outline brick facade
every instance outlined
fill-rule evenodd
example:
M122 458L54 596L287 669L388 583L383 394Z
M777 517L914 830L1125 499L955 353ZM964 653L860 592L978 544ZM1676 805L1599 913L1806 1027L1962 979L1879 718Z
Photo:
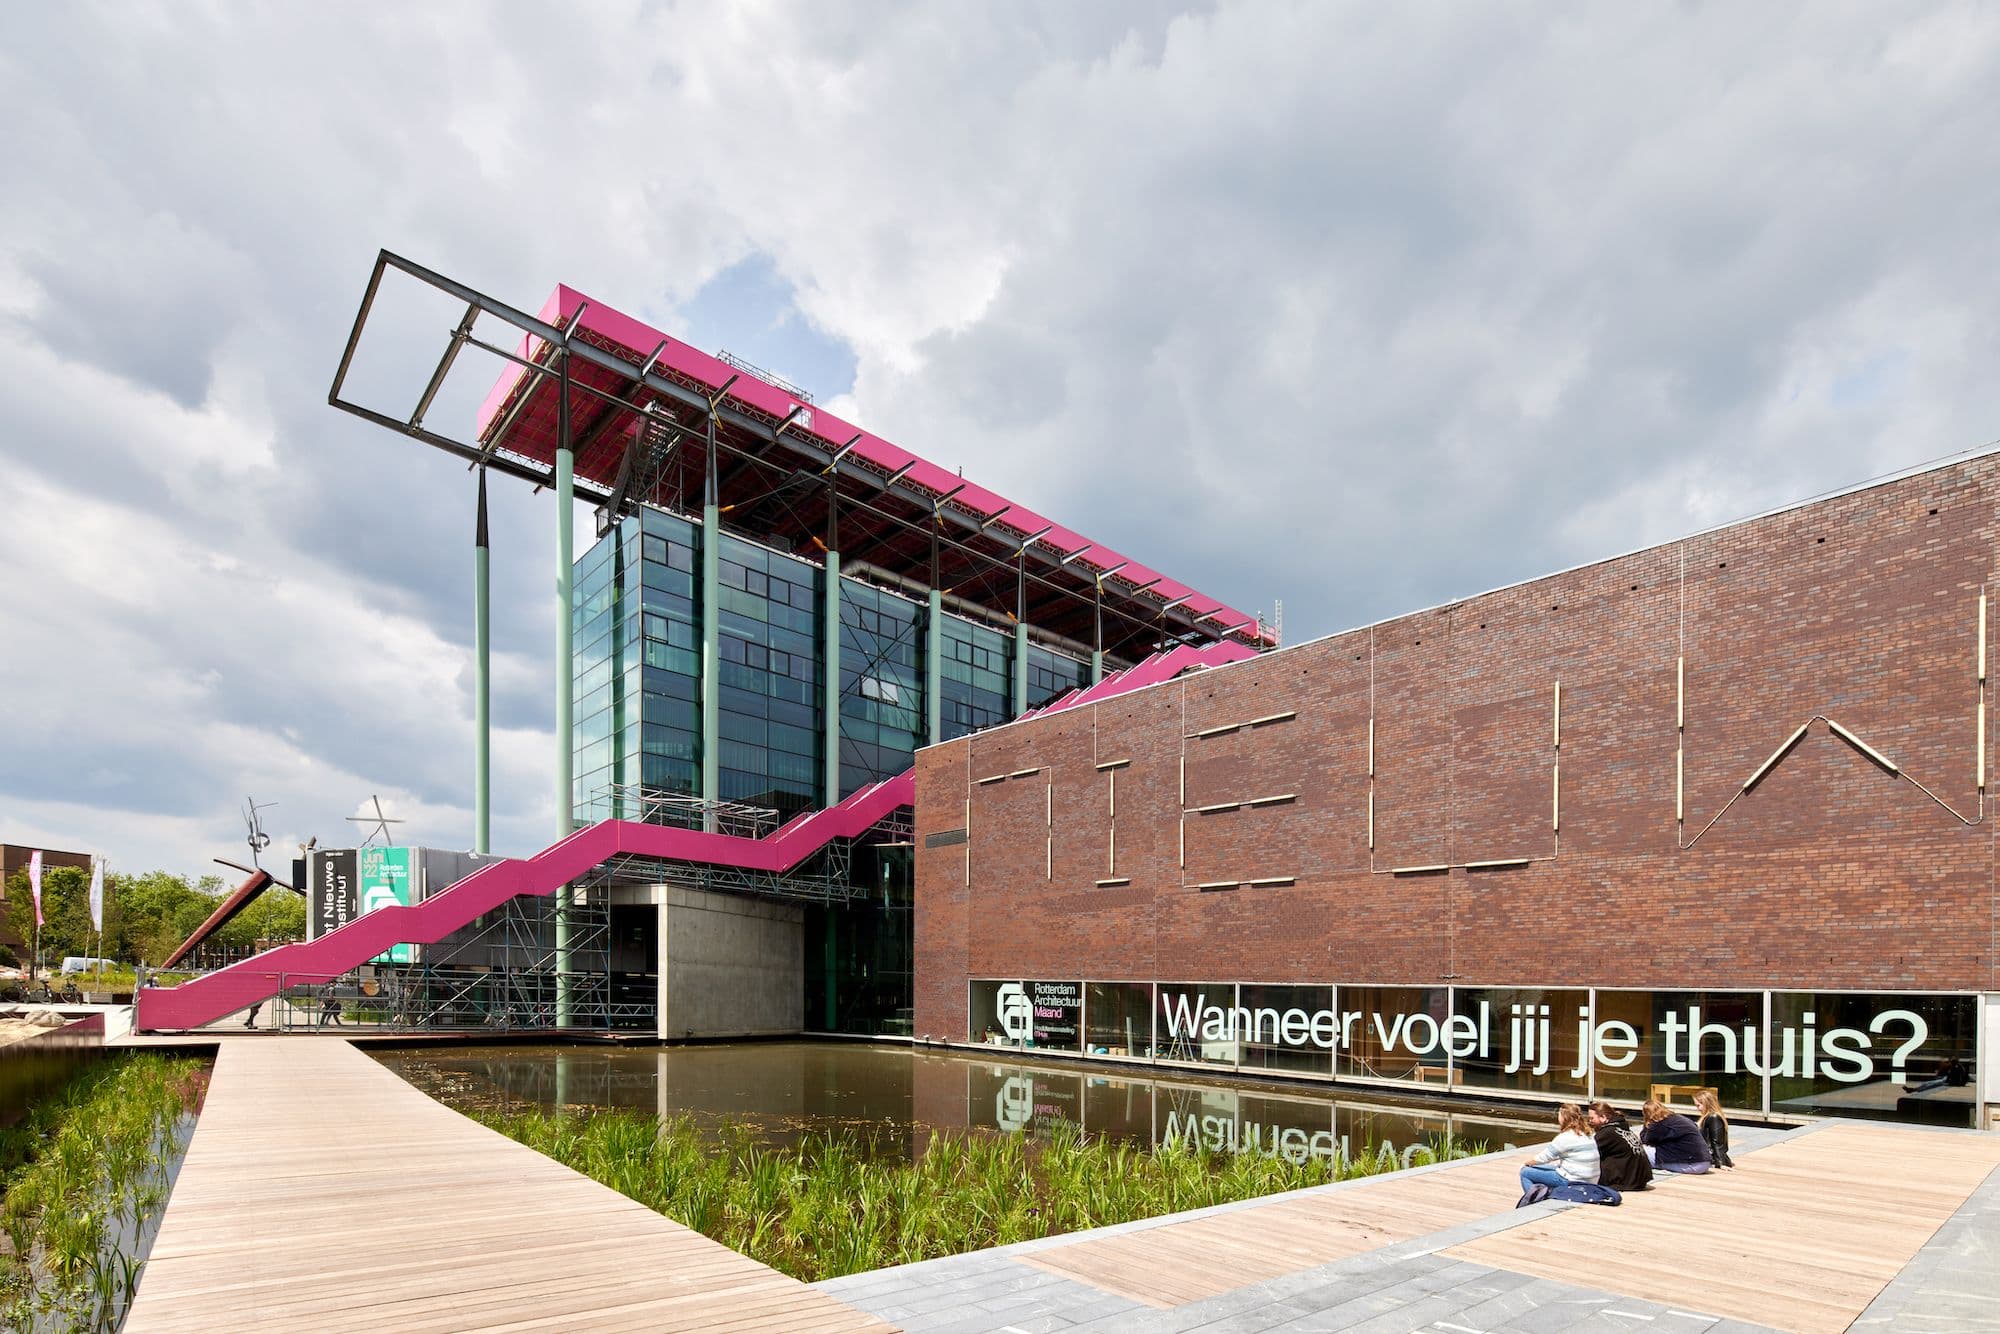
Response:
M1995 844L1976 779L1982 689L1976 674L1980 596L1994 580L2000 463L1990 455L921 751L917 766L916 1032L964 1038L968 977L1708 988L1997 989ZM1802 723L1811 729L1750 791L1742 785ZM1833 733L1831 719L1900 767L1893 775ZM1685 820L1676 822L1676 748L1683 748ZM1270 878L1293 884L1201 890L1198 885ZM1198 808L1290 796L1292 800L1199 814ZM1466 864L1522 858L1527 865L1469 870ZM1391 875L1392 869L1442 864L1448 871ZM927 843L965 828L964 842Z

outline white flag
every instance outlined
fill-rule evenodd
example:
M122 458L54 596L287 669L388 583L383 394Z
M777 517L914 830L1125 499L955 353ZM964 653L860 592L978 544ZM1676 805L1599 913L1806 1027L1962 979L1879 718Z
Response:
M31 855L29 866L29 875L37 928L45 924L42 906L42 852L36 849Z
M89 892L89 906L93 928L101 935L103 927L104 887L104 869L102 856L93 857L93 866Z

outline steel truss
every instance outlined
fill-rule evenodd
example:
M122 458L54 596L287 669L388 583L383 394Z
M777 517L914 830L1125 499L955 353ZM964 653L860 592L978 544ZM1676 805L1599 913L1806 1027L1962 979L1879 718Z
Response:
M851 860L857 842L884 847L911 846L914 838L913 812L903 807L875 825L861 840L836 839L788 872L773 872L734 866L682 862L632 854L618 854L576 882L595 890L670 884L711 891L786 901L825 904L848 903L869 897L871 886L856 884Z
M1239 638L1262 643L1255 619L1210 629L1207 618L1152 590L1165 576L1138 584L1119 574L1129 562L1103 568L1078 551L1065 554L1041 541L1046 532L1016 537L994 527L1010 506L988 515L952 502L960 489L938 494L849 455L849 448L793 427L804 409L777 421L729 395L734 376L719 389L681 381L656 364L664 343L649 357L587 329L548 322L384 249L377 257L328 394L329 405L458 457L544 487L555 483L553 466L516 444L511 433L539 391L558 386L565 423L573 400L595 418L575 440L562 426L563 443L579 459L615 447L621 455L613 476L599 471L575 477L576 494L606 506L600 530L640 501L667 502L685 484L666 479L690 443L702 449L711 475L722 454L734 461L730 479L754 489L780 481L761 495L786 509L800 539L812 539L819 526L812 515L792 514L786 491L802 477L823 493L828 532L842 509L874 530L857 536L856 554L872 544L897 549L905 563L917 561L916 546L930 547L930 586L963 589L1012 574L1017 588L1012 613L996 597L989 609L1078 644L1090 626L1095 648L1132 662L1166 644ZM345 384L383 281L392 273L466 304L424 389L408 416L393 415L345 397ZM453 366L467 346L524 370L508 406L479 440L462 440L426 426L426 417ZM503 328L490 338L474 331L482 318ZM748 514L737 513L754 540L766 540ZM961 567L947 580L938 565L941 556Z
M873 886L855 883L854 847L909 848L914 842L913 812L903 807L878 822L859 839L836 839L787 873L632 855L616 855L555 896L519 896L434 945L421 946L418 962L365 964L331 983L288 982L280 973L267 1024L293 1030L364 1028L389 1031L553 1031L559 983L566 977L574 1015L567 1032L656 1032L658 991L650 973L627 983L610 972L610 898L614 888L666 884L797 903L842 904L868 899ZM662 822L700 829L707 807L750 830L769 832L778 812L739 803L705 802L655 790L631 795ZM559 919L568 928L567 974L559 974L555 937Z
M272 1017L277 1026L293 1029L356 1027L401 1031L528 1031L556 1029L556 1000L560 981L554 944L557 920L565 920L570 942L567 977L573 1015L572 1031L654 1031L657 1026L657 994L652 984L626 989L609 972L610 921L606 894L580 886L561 896L519 896L437 944L420 947L421 962L366 964L330 984L285 983L282 978ZM327 1000L336 1001L338 1012L329 1013Z

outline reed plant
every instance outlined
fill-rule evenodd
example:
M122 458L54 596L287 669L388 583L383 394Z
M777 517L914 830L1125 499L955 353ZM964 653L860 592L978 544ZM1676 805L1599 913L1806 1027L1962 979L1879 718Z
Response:
M471 1113L482 1122L617 1191L789 1275L811 1281L1376 1174L1406 1165L1393 1151L1295 1159L1256 1152L1231 1154L1179 1142L1152 1149L1088 1135L1071 1123L1060 1121L1039 1138L935 1131L913 1161L871 1153L866 1142L845 1134L823 1133L790 1148L764 1144L738 1126L705 1132L689 1121L618 1110L564 1113L489 1109ZM1442 1139L1409 1155L1411 1165L1483 1152Z
M139 1279L142 1251L164 1205L172 1164L184 1149L207 1081L207 1063L147 1053L87 1065L66 1087L39 1103L24 1120L0 1132L0 1223L13 1247L0 1272L0 1327L21 1330L115 1330Z

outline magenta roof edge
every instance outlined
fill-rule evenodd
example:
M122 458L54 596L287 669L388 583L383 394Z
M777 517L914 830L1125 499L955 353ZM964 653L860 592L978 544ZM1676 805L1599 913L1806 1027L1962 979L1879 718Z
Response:
M562 284L558 286L541 308L539 318L559 326L581 314L576 326L648 357L660 347L659 366L716 392L728 383L727 397L775 421L801 411L791 431L815 437L829 452L856 440L848 457L889 475L908 468L902 479L941 498L965 479L773 384ZM1020 542L1033 538L1036 544L1098 572L1118 570L1108 578L1124 584L1130 596L1169 604L1181 599L1194 618L1242 628L1217 630L1218 635L1236 635L1264 645L1274 641L1259 619L1231 607L981 486L967 485L947 503L971 513ZM482 439L529 371L509 365L483 400L475 424ZM526 359L537 340L524 335L514 351Z

